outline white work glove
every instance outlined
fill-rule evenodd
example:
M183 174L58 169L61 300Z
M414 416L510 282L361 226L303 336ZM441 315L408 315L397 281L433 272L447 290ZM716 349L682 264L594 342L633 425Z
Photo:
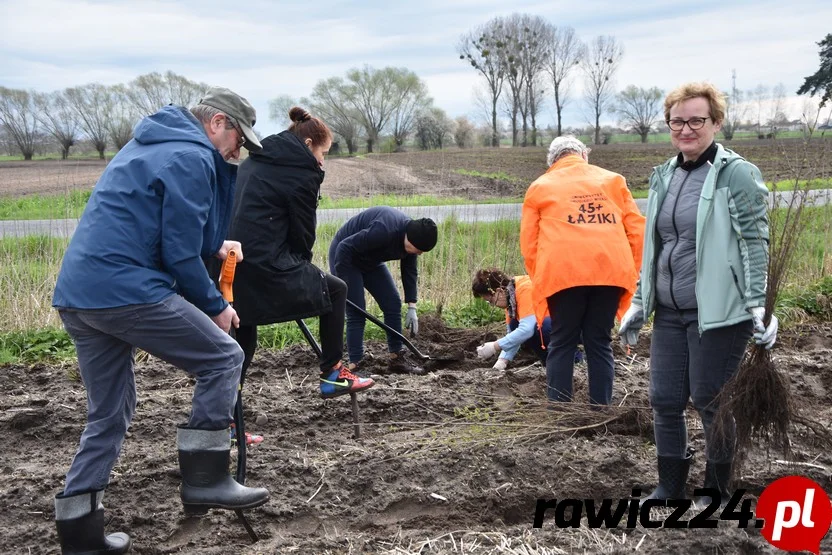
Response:
M496 346L498 342L494 341L485 343L477 348L477 356L482 359L487 359L493 357L497 352Z
M621 321L618 333L624 345L636 345L639 333L645 322L644 310L641 305L633 303L627 310Z
M756 344L763 345L765 349L771 349L776 342L778 326L779 323L777 317L772 313L768 327L764 325L765 307L756 307L748 309L752 316L754 331L754 340Z
M508 362L508 360L504 358L498 358L498 359L493 366L493 369L504 371L506 370Z
M224 261L227 258L229 251L234 250L236 254L236 262L242 262L244 258L241 243L237 241L225 240L220 249L216 254L216 257Z
M405 329L410 329L412 337L418 335L418 319L417 312L415 307L408 307L404 323Z

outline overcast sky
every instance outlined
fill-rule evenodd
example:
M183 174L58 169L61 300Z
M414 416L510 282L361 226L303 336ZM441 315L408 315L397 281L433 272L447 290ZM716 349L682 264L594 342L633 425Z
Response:
M668 90L688 80L708 80L726 90L731 88L731 71L736 68L738 88L744 90L783 83L791 94L819 67L817 42L832 30L832 0L753 0L676 2L643 0L635 7L619 0L545 1L502 0L338 1L304 1L124 0L118 1L0 0L0 86L50 91L93 82L108 84L126 83L141 74L171 70L193 80L230 87L253 102L259 114L257 129L264 135L281 130L268 119L268 100L284 93L296 98L308 95L317 80L342 75L350 68L366 65L405 67L417 73L426 83L436 104L451 116L466 115L480 120L471 92L481 82L475 70L458 59L457 46L462 34L496 16L516 12L537 15L558 26L571 26L586 43L598 35L614 35L626 51L616 80L619 89L631 84ZM567 126L586 124L578 96L581 80L577 80L565 117ZM552 101L543 109L543 126L555 121Z

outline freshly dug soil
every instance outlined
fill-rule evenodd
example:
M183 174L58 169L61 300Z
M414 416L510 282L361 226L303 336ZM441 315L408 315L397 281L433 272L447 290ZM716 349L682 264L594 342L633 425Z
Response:
M354 439L349 397L325 401L318 396L316 361L310 349L298 346L279 352L259 352L247 376L244 395L248 431L264 436L264 442L249 448L247 484L268 487L271 502L246 514L262 539L253 544L232 512L216 510L201 518L184 516L178 494L180 481L175 446L175 426L188 418L193 381L186 374L156 359L144 358L135 366L140 405L104 499L108 531L126 531L134 538L134 554L198 553L215 554L388 552L395 553L632 553L779 553L754 529L742 530L727 522L712 530L624 529L557 529L552 510L539 530L532 527L537 498L618 499L630 497L632 488L648 489L657 481L648 394L648 335L629 358L616 344L615 407L593 412L586 407L586 365L580 363L575 370L575 404L548 407L545 401L545 372L532 356L521 355L505 374L476 358L475 347L497 329L446 329L440 320L423 316L418 347L424 352L458 360L427 361L425 376L386 374L385 346L370 342L371 358L362 370L375 376L378 385L359 396L362 437ZM57 553L52 496L59 492L85 422L86 397L75 366L13 365L0 368L0 422L6 434L0 472L0 553ZM832 421L832 324L785 333L774 359L787 374L804 415L829 426ZM808 476L832 492L832 453L810 431L799 427L793 430L794 453L806 466L781 465L778 454L754 451L739 483L753 500L773 479L792 474ZM703 432L692 408L688 411L692 446L697 449L688 490L702 484L704 465ZM832 553L832 538L826 536L820 552Z

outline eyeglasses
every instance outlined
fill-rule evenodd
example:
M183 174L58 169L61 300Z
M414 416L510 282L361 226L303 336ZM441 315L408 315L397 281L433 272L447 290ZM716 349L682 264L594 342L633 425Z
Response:
M688 120L678 119L671 119L666 122L670 129L674 131L682 131L685 125L687 124L691 130L698 130L704 127L707 120L712 118L706 117L693 117Z
M245 136L240 126L236 120L230 116L226 115L226 129L236 129L239 138L237 147L240 148L245 144L246 140Z

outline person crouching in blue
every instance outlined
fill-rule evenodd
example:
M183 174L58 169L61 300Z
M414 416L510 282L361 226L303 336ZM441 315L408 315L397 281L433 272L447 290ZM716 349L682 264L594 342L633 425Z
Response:
M478 270L472 282L472 293L475 298L481 298L491 305L505 310L506 318L506 335L498 340L487 342L477 347L477 356L482 359L488 359L499 353L499 357L493 365L494 369L505 370L523 345L531 350L545 367L551 330L551 319L547 310L542 322L539 326L534 312L531 278L527 275L516 276L512 278L497 268ZM583 359L583 352L576 348L574 361L579 364Z

